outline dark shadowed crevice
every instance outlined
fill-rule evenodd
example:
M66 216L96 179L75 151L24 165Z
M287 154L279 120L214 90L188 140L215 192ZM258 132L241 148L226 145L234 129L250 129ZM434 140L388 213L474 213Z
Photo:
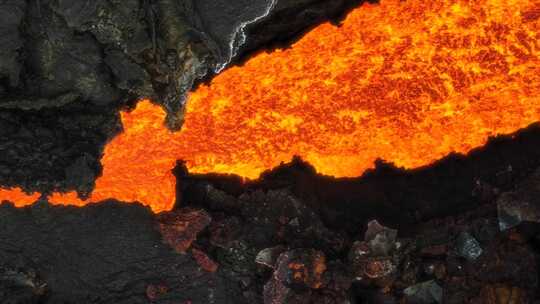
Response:
M415 224L437 218L457 215L476 208L483 202L479 192L483 186L496 188L500 191L509 191L520 180L524 179L540 166L540 125L535 124L512 135L498 137L490 140L486 146L475 149L467 155L451 155L429 166L412 170L399 169L382 161L376 162L376 168L368 171L360 178L335 178L318 175L312 166L298 159L262 174L261 179L245 183L237 176L201 175L187 173L181 164L176 170L178 178L177 186L180 197L178 205L204 205L207 200L204 187L208 184L233 196L237 196L247 191L280 189L287 188L296 196L321 213L323 220L329 227L346 230L353 234L358 233L364 223L370 219L377 218L405 232Z

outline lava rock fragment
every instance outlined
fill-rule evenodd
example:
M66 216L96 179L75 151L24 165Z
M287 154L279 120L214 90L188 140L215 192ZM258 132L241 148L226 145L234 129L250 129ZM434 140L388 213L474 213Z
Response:
M257 255L254 261L258 264L266 266L266 267L275 268L276 262L280 255L286 250L284 246L282 246L278 245L278 246L262 249Z
M209 225L211 221L210 215L205 210L196 210L186 208L188 209L173 210L175 211L161 213L159 216L159 227L163 237L163 240L179 253L184 253L189 249L199 233Z
M540 170L538 170L527 179L521 183L515 191L501 194L497 200L497 204L499 220L499 227L501 231L507 230L518 225L522 222L526 221L540 223Z
M375 220L368 222L368 227L364 239L367 243L370 249L372 255L388 256L396 247L397 230L392 229L385 227L381 225Z
M351 263L351 269L357 281L369 281L374 280L383 285L387 285L392 281L397 269L397 263L395 254L397 247L396 239L397 235L397 231L380 225L376 220L368 222L368 228L365 234L364 241L357 241L353 243L348 255L349 262Z
M195 259L200 266L205 270L209 272L216 272L218 268L219 267L217 263L212 260L207 254L202 251L195 248L192 249L192 254Z
M480 244L470 233L466 232L462 232L458 237L456 241L456 249L458 254L463 257L470 261L474 261L481 255L483 251Z
M442 303L443 297L443 289L435 281L432 280L417 284L407 288L403 291L407 298L408 303L417 304L427 304Z
M264 285L264 304L293 303L312 303L313 291L322 288L324 283L324 274L327 268L325 255L322 252L311 249L296 249L282 253L278 258L275 270L270 280Z

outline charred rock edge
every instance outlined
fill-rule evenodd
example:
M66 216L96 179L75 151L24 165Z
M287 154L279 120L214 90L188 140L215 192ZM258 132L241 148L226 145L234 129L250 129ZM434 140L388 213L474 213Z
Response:
M294 8L294 3L299 1L289 0L277 0L275 7L267 17L256 23L252 24L246 28L246 41L239 49L238 55L233 60L230 64L240 65L251 56L255 53L280 48L288 48L306 33L322 23L326 22L330 22L337 25L344 19L351 10L365 3L378 3L378 0L339 0L330 2L322 0L306 0L302 2L310 7L300 10Z
M207 174L190 173L181 159L173 170L177 178L177 200L175 208L194 206L216 209L235 213L235 206L207 206L205 189L209 185L233 197L237 197L243 193L261 190L286 189L313 208L321 212L324 223L335 229L343 229L356 235L359 225L372 218L376 218L393 223L402 233L407 232L408 225L441 217L456 215L475 208L482 202L479 196L482 187L496 188L498 192L510 190L516 183L530 175L540 164L540 123L534 123L529 126L514 133L490 138L485 145L474 149L466 155L453 153L424 167L409 169L399 168L383 160L376 160L374 169L369 169L360 176L351 178L337 178L319 174L314 167L299 157L294 157L292 161L262 173L257 180L244 180L241 176L211 173ZM93 201L90 205L100 204Z
M486 145L476 148L466 155L452 154L427 166L409 170L396 167L392 164L379 160L375 164L375 168L367 171L362 176L355 178L335 178L318 174L313 166L297 157L290 162L263 173L258 180L244 182L241 177L233 175L207 174L190 174L184 164L180 161L174 171L177 178L177 206L200 206L222 210L230 209L235 210L234 206L209 206L207 202L207 193L205 189L209 185L234 197L246 192L286 188L295 196L305 202L309 207L319 211L325 224L334 229L342 229L357 235L359 227L369 219L376 218L385 222L390 222L403 233L407 232L410 225L436 218L456 215L478 207L482 202L481 188L486 186L501 191L508 191L519 181L533 173L536 168L540 167L540 123L534 123L528 127L509 135L499 136L489 139Z

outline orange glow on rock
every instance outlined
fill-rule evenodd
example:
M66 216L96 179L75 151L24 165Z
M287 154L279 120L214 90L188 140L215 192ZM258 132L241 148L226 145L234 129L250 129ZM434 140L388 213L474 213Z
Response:
M22 206L29 205L35 202L40 198L40 194L36 193L32 194L28 194L24 192L19 188L10 189L6 189L0 188L0 203L6 200L14 203L18 206Z
M209 86L203 85L190 95L184 125L180 132L172 133L163 126L163 110L147 101L140 102L134 111L121 114L125 131L107 145L103 157L103 176L98 178L91 202L113 197L122 201L141 201L156 211L171 209L175 196L175 180L171 172L177 159L184 159L192 173L230 173L252 178L298 155L313 164L319 173L341 177L357 176L372 166L375 159L380 158L408 169L429 164L453 152L465 153L484 144L490 136L512 133L540 119L540 2L533 0L450 0L416 1L382 0L380 4L365 4L351 12L339 28L326 22L308 33L290 48L256 55L241 66L232 67L214 78ZM77 199L68 195L53 195L50 201L74 203Z

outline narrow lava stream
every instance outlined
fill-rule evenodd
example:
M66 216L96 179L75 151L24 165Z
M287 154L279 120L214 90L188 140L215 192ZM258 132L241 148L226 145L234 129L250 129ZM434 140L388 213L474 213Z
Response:
M164 128L164 111L148 101L141 101L134 111L121 113L125 131L107 144L102 161L104 169L88 202L111 198L123 201L140 201L158 212L172 208L175 197L175 179L171 172L177 159L186 160L190 172L235 174L256 179L262 171L272 168L298 155L313 164L319 173L338 177L358 176L380 158L406 168L425 166L453 152L465 153L484 144L491 135L509 134L540 120L540 0L448 0L418 1L382 0L380 4L365 4L351 12L339 27L327 23L317 27L289 48L255 55L242 66L232 67L215 77L209 86L203 85L190 95L185 123L181 132L173 133ZM0 199L13 200L19 207L31 203L37 198L16 190L0 190ZM52 195L52 203L85 205L74 193Z

